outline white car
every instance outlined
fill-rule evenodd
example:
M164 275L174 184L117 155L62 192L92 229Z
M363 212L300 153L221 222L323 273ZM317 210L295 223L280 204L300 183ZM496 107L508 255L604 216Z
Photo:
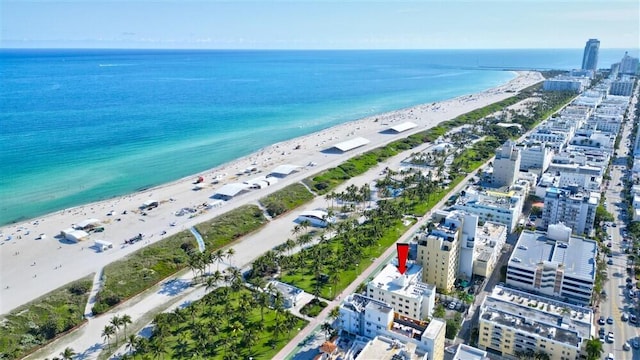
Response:
M614 355L611 353L610 353L606 356L605 360L615 360Z

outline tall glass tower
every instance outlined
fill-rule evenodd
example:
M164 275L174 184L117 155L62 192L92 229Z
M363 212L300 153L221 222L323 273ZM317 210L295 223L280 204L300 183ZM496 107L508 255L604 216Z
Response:
M589 39L585 46L582 63L582 70L593 70L594 72L597 70L598 56L600 41L596 39Z

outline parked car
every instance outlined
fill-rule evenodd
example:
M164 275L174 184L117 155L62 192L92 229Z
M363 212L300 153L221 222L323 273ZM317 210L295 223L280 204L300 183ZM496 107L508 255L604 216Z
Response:
M606 321L607 324L613 324L614 322L613 318L610 316L609 316Z

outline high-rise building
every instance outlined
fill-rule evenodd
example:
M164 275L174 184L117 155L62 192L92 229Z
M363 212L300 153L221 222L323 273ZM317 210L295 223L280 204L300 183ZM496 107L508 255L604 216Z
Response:
M583 56L582 67L580 67L584 70L590 70L597 71L598 56L600 41L596 39L589 39L586 43Z
M630 57L626 51L624 56L621 60L619 67L619 73L625 75L636 75L638 72L638 66L639 62L638 58Z
M542 217L543 227L546 228L553 224L561 222L570 227L575 234L583 234L590 235L594 228L595 213L600 199L600 193L596 192L582 190L575 186L571 186L564 188L558 188L552 187L547 189L544 200L544 205Z
M500 149L496 150L496 154L493 165L492 185L499 187L513 185L520 167L520 153L514 141L507 140Z

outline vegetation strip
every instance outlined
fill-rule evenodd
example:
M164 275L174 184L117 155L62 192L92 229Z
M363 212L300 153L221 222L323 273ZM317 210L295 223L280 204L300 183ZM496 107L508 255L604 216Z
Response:
M66 332L70 331L84 322L84 311L92 284L93 274L46 294L39 298L14 310L10 313L2 317L0 329L0 359L14 359L21 358Z
M114 262L104 267L104 285L96 295L96 303L93 308L93 314L101 314L125 300L144 291L164 279L189 266L191 254L197 252L197 244L192 234L186 230L145 247L120 260ZM262 227L267 221L260 209L254 205L246 205L219 216L209 221L196 225L198 232L202 235L208 254L229 244L237 239Z

